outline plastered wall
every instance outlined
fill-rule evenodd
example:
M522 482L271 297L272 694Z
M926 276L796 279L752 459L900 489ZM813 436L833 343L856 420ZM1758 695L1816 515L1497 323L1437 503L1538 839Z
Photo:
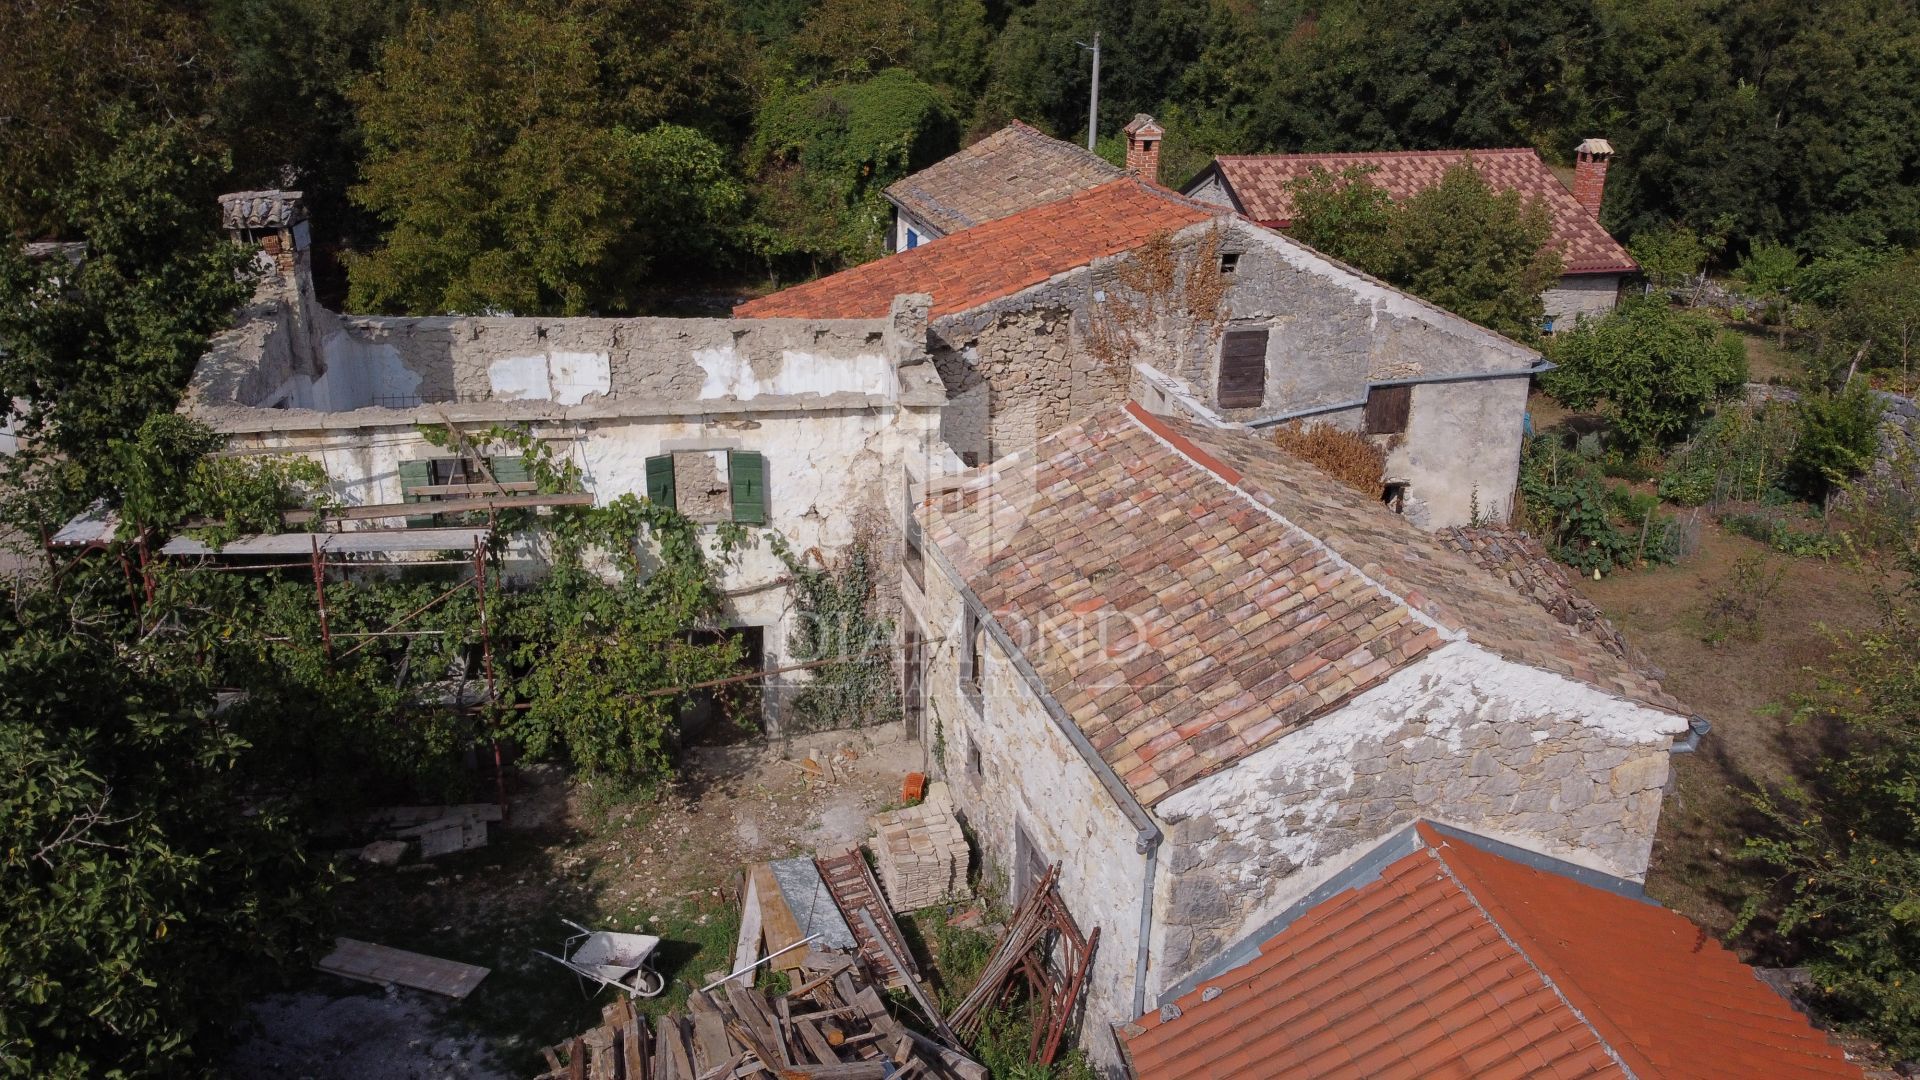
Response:
M1672 738L1686 727L1682 718L1625 701L1561 677L1512 663L1469 643L1456 641L1350 702L1224 771L1169 796L1154 809L1168 833L1156 883L1153 991L1163 990L1273 918L1325 876L1313 870L1420 817L1445 821L1555 857L1637 881L1645 875L1667 776Z

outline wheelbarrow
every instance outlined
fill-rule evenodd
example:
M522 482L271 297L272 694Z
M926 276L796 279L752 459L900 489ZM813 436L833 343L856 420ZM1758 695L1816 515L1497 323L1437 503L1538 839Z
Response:
M604 987L616 987L634 997L655 997L665 989L665 978L649 966L648 961L661 942L658 936L593 930L562 917L561 921L578 932L567 938L559 956L538 949L534 951L571 969L583 980L590 979Z

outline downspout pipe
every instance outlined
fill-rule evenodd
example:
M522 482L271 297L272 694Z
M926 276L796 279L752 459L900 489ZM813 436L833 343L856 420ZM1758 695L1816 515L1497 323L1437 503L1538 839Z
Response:
M993 611L984 604L936 543L922 542L922 548L961 595L969 609L978 613L983 627L1003 651L1064 737L1077 751L1136 830L1135 850L1145 856L1145 872L1140 905L1139 940L1135 960L1133 1011L1130 1020L1145 1012L1145 980L1148 967L1158 849L1164 836L1154 819L1135 797L1051 693L1042 678L999 623Z

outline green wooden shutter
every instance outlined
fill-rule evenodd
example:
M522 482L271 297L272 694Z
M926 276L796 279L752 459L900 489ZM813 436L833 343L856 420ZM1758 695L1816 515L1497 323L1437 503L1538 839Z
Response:
M514 483L530 481L534 479L523 456L514 455L491 456L487 458L488 468L496 482L503 483Z
M671 455L662 455L646 459L646 471L647 499L656 504L671 507L675 506L673 459Z
M432 484L432 464L430 460L420 459L399 462L398 469L403 489L403 501L409 503L430 501L428 497L412 494L412 489ZM435 524L435 517L430 514L409 516L405 519L407 527L427 527Z
M731 451L729 455L729 476L732 505L732 520L738 523L767 524L767 504L765 482L765 461L760 453L747 451Z

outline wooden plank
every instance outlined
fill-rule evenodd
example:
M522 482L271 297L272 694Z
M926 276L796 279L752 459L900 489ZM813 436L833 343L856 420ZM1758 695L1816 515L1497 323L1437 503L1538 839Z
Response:
M906 988L919 1006L923 1014L933 1025L936 1031L946 1043L956 1047L960 1045L959 1039L947 1024L938 1007L921 987L917 978L909 976L905 979ZM889 961L898 971L905 972L909 970L906 962L895 950L893 945L879 929L870 911L863 909L857 914L886 954Z
M793 1066L780 1069L779 1074L782 1080L853 1080L884 1080L887 1075L887 1064L877 1059L872 1061L851 1062L806 1066Z
M769 954L790 948L807 937L801 930L798 921L788 907L769 866L764 863L753 864L751 874L761 916L761 932ZM804 964L806 950L793 949L769 962L771 968L787 971L798 969Z
M490 969L348 938L336 938L336 949L315 965L319 970L349 978L382 985L392 983L463 999L489 974Z
M644 1016L635 1015L623 1030L623 1080L650 1080L648 1064L648 1031Z
M739 1023L752 1033L757 1044L754 1051L771 1067L792 1064L791 1057L772 1019L763 1006L758 992L729 986L725 988ZM738 1036L735 1027L730 1024L728 1030ZM773 1054L770 1058L761 1054L762 1049Z
M587 1076L585 1043L583 1038L576 1036L568 1043L568 1080L586 1080Z
M688 1014L694 1030L692 1063L696 1077L728 1060L734 1051L727 1038L726 1020L712 1000L704 993L696 991L688 999Z
M795 1022L794 1027L800 1036L802 1043L812 1055L817 1063L829 1063L838 1061L840 1057L826 1037L811 1020L801 1020Z
M534 481L516 481L496 484L432 484L403 488L407 495L422 496L477 495L497 492L501 490L508 492L534 492L538 490L538 483Z
M422 503L378 504L333 508L321 511L305 510L288 511L281 516L286 524L300 524L317 520L363 520L508 509L522 509L544 507L593 506L596 497L587 493L455 498Z
M927 1061L931 1071L959 1080L987 1080L987 1072L984 1066L966 1054L958 1050L943 1046L917 1032L903 1028L904 1033L913 1041L920 1056L917 1060Z
M746 880L742 905L742 920L730 971L743 972L734 980L744 986L751 986L756 982L757 968L749 967L761 958L762 916L758 900L756 876L750 870L745 876Z

